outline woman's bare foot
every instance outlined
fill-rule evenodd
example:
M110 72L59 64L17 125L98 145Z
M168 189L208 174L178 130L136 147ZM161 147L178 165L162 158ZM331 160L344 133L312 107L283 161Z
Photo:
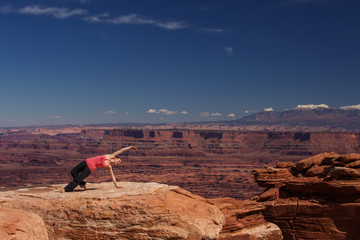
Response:
M65 189L63 189L59 192L62 193L66 192L65 191Z
M86 185L85 183L83 187L84 191L86 191L87 190Z

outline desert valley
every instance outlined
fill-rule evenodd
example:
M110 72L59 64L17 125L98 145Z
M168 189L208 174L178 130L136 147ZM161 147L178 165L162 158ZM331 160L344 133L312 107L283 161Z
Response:
M274 166L278 162L292 162L324 152L335 152L340 154L353 153L360 153L360 133L345 127L356 126L360 111L344 111L321 109L292 111L280 113L264 113L254 114L238 122L247 122L235 125L239 128L259 129L258 131L242 130L233 130L235 122L207 123L168 124L152 126L147 125L133 126L129 125L63 126L33 127L14 129L4 129L0 135L0 175L2 188L25 186L35 184L67 183L71 179L69 173L73 166L86 158L109 153L130 145L138 146L138 151L129 153L122 157L124 163L113 168L119 181L153 182L175 185L207 198L228 197L239 199L246 199L262 191L255 183L252 174L253 169ZM109 181L110 178L103 168L90 176L89 181L98 182ZM291 127L296 118L304 129L310 129L310 126L323 126L313 131L297 131L299 126ZM278 125L287 126L287 131L270 131ZM328 126L325 132L324 126Z
M91 239L96 235L96 239L113 239L107 233L100 229L83 236L80 230L87 226L65 229L74 224L73 220L63 226L57 226L54 222L58 218L49 218L43 215L41 208L37 209L34 205L59 204L56 193L71 180L69 172L77 164L86 158L113 152L124 147L132 145L139 147L136 153L132 151L122 155L123 162L113 168L117 180L125 186L124 194L134 188L143 189L135 193L141 200L131 197L129 201L136 201L135 205L144 200L141 191L149 191L149 197L161 193L167 196L175 191L177 195L172 197L188 196L192 199L211 199L201 200L222 210L213 216L218 220L205 220L217 222L211 229L219 229L210 237L201 236L194 230L183 228L190 232L181 238L178 231L172 232L178 237L170 238L163 236L163 229L150 233L145 229L128 229L123 233L115 231L113 236L121 236L125 239L142 239L138 233L147 234L153 239L188 239L348 239L359 239L357 223L359 219L360 179L360 133L346 129L334 131L298 131L294 129L287 131L271 131L264 129L257 131L246 131L234 130L232 125L224 130L224 124L218 125L201 123L201 127L195 123L185 129L177 125L149 126L45 126L4 129L0 136L0 179L3 199L3 206L37 213L45 222L46 232L52 240L67 236L71 239ZM97 190L105 188L112 192L111 185L100 185L112 181L106 169L98 169L87 178L89 190ZM72 204L83 200L70 200L60 203L67 205L70 210L62 210L46 207L47 211L65 211L71 216L76 213L78 207ZM123 201L125 195L112 195L108 198L103 191L103 196L95 201ZM15 205L9 199L28 202L27 204ZM126 215L128 206L116 206ZM121 220L111 216L112 224L120 224ZM84 195L88 199L94 199L92 191ZM264 122L251 125L256 128L263 126ZM88 215L89 219L80 221L99 221ZM147 188L155 183L166 184ZM176 190L163 186L178 186ZM33 198L40 198L39 202L35 203ZM57 227L49 229L49 223ZM187 203L196 206L201 203ZM165 201L170 201L165 197L160 197ZM191 233L199 237L191 238ZM160 203L155 202L154 209ZM95 205L92 210L98 211Z
M306 157L324 152L351 153L360 153L360 134L354 133L314 132L310 133L298 132L248 132L226 131L186 130L152 130L130 129L85 129L78 133L65 133L54 135L42 134L26 131L7 132L0 135L1 153L1 187L6 188L38 184L67 183L71 177L69 173L72 167L86 158L113 152L126 146L133 145L138 147L138 152L130 153L122 157L124 163L113 168L119 181L152 182L157 182L178 186L207 198L226 197L241 199L246 199L262 191L254 182L251 171L256 168L264 168L275 165L278 161L286 161L295 162ZM100 169L89 177L89 181L98 182L109 181L110 177L104 169Z

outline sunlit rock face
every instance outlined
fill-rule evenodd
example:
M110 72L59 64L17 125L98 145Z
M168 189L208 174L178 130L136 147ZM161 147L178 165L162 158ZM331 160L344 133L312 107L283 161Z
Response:
M317 239L340 240L359 239L360 233L360 154L349 154L341 155L334 153L323 153L305 159L300 161L295 164L278 164L276 168L262 169L254 170L255 179L259 185L268 188L265 192L254 198L266 208L262 212L267 220L276 224L281 228L285 239Z
M88 184L88 191L76 191L69 193L60 193L61 185L54 185L49 187L22 189L14 191L0 192L0 207L20 210L37 216L44 221L49 239L180 239L217 239L224 223L224 216L218 208L205 199L179 188L157 183L140 183L122 182L118 185L122 188L115 188L112 183Z
M45 226L44 221L36 214L21 210L16 209L4 208L0 208L0 239L5 240L47 240L48 238L47 230Z

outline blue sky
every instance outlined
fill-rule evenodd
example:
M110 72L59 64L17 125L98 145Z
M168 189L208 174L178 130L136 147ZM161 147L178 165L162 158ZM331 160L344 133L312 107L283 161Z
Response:
M15 126L40 124L142 122L168 122L203 121L238 118L257 111L295 109L298 104L326 104L332 107L350 106L360 104L360 0L212 0L193 1L179 0L38 0L0 0L0 78L2 89L0 96L0 126Z

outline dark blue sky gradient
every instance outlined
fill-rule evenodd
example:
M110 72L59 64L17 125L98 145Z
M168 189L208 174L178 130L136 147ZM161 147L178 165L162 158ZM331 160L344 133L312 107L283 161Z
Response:
M130 122L161 122L204 121L239 118L252 112L272 108L276 111L295 108L299 104L327 104L332 107L338 107L360 104L359 90L360 84L360 0L226 0L187 1L181 0L150 0L136 1L80 0L0 1L0 78L2 89L0 96L0 126L14 126L42 124ZM129 22L115 24L110 21L125 15ZM88 18L98 16L99 22L91 22ZM79 13L66 15L75 9Z

